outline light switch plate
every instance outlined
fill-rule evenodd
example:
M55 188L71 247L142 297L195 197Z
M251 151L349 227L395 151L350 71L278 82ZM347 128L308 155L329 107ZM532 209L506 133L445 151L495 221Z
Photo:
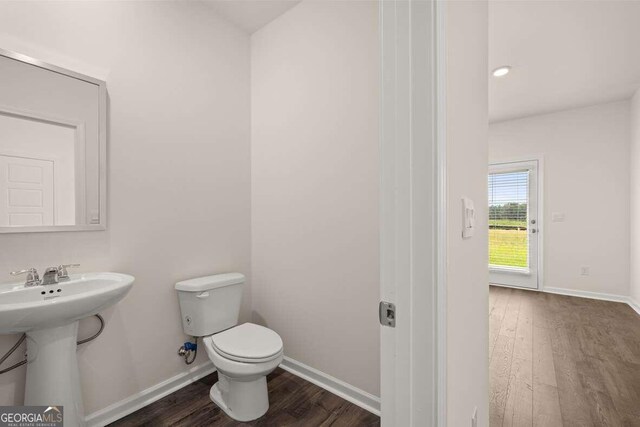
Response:
M553 212L552 215L552 222L564 222L565 220L565 214L561 212Z
M466 197L462 197L462 237L465 239L472 237L474 233L476 220L475 213L474 202L470 199Z

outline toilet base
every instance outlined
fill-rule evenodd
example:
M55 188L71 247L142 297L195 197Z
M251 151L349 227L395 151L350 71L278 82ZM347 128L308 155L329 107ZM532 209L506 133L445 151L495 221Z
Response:
M264 415L267 411L269 407L268 394L266 376L262 376L255 380L249 381L236 381L218 372L218 376L219 380L213 385L210 391L210 397L212 401L230 417L236 421L245 422L254 420Z

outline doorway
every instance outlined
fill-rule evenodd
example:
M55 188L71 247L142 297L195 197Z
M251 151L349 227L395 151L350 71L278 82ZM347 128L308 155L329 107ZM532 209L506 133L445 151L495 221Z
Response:
M535 289L539 288L540 250L539 193L539 160L525 161L491 164L489 168L488 185L489 221L489 280L494 284Z

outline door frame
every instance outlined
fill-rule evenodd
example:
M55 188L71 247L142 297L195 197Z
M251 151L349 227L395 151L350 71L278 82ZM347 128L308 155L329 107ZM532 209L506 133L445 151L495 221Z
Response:
M52 211L52 221L54 225L58 219L58 213L57 209L56 196L58 180L56 176L57 169L55 165L59 164L59 159L57 156L45 155L37 157L32 154L24 153L19 151L7 149L0 151L0 157L12 157L18 159L37 161L50 162L52 169Z
M446 216L445 87L445 42L444 37L445 3L432 0L388 0L380 2L381 84L380 175L380 299L396 304L396 328L381 326L381 417L383 426L446 426Z
M545 193L544 188L544 155L540 154L535 155L513 158L509 157L492 159L489 165L495 165L515 163L537 162L537 175L538 211L537 219L538 225L538 253L537 257L538 267L538 273L537 288L525 288L519 287L517 288L528 289L536 291L544 291L544 248L545 222L544 197ZM494 284L498 286L512 287L506 285Z

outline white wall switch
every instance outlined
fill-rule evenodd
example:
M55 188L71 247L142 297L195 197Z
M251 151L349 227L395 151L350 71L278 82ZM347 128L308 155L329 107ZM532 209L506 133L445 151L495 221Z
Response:
M552 222L564 222L565 220L565 214L561 212L553 212L552 215Z
M475 211L474 204L472 200L466 197L462 197L462 237L466 239L472 237L474 233L476 220L475 215Z
M580 274L583 276L589 276L590 272L590 268L587 266L584 266L580 267Z

